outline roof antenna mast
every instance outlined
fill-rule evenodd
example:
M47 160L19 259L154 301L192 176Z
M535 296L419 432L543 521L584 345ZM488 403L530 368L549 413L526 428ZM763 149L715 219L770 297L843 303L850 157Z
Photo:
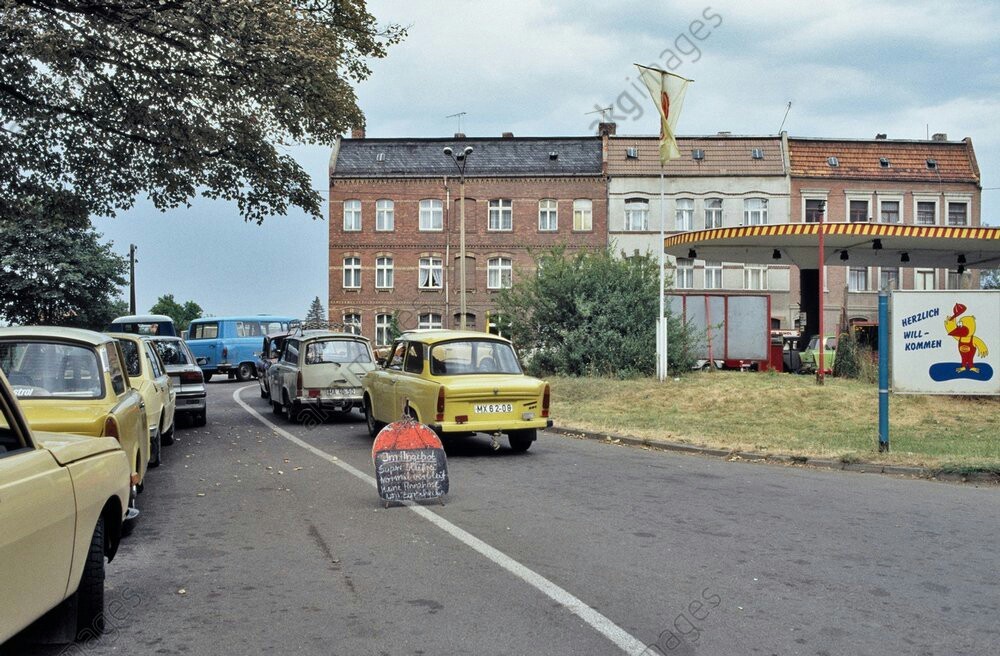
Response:
M792 101L790 99L787 103L786 110L782 121L779 127L778 134L780 135L782 131L786 121L792 105Z
M446 116L445 118L458 118L458 128L457 132L462 134L462 117L466 114L465 110L457 113Z
M613 105L605 108L600 108L596 110L589 112L585 113L585 115L600 113L601 115L601 123L608 123L608 115L613 109Z

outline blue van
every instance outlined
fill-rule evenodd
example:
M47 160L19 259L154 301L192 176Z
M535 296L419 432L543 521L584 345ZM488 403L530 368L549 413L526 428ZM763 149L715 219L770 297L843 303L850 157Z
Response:
M272 333L287 332L291 323L298 320L292 317L264 315L228 317L204 317L192 321L185 335L185 340L195 356L207 382L216 374L225 374L240 381L246 381L257 375L255 353L260 350L263 336Z
M105 332L118 333L126 333L161 336L176 336L173 320L167 315L128 315L115 318L107 328Z

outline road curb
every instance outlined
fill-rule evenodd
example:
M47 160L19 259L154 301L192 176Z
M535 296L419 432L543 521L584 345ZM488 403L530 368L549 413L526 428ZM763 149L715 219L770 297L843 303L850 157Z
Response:
M622 434L589 431L570 427L552 426L548 432L576 438L627 446L721 458L731 461L805 466L862 473L871 473L894 476L903 476L941 481L977 484L1000 484L1000 472L953 472L927 468L864 462L847 462L796 455L776 454L730 450L636 437Z

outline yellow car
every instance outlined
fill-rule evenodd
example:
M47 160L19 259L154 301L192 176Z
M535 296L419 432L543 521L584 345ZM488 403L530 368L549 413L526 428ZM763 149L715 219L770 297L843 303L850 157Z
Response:
M23 413L34 430L70 433L95 437L109 436L117 439L128 456L132 469L132 484L129 519L137 515L135 498L144 481L150 452L149 425L144 403L138 391L132 387L123 365L124 358L116 340L103 334L79 328L30 327L0 327L0 367L6 375L19 401Z
M116 333L110 335L119 342L124 356L125 368L132 386L139 391L145 404L145 409L149 423L150 449L149 467L158 467L161 460L161 445L172 443L175 423L176 393L171 380L156 349L147 337L131 334Z
M363 401L369 432L374 437L385 424L399 419L406 413L443 435L456 435L480 432L494 435L505 433L512 449L521 452L528 450L537 437L537 429L552 426L549 416L550 389L548 383L524 374L512 345L508 340L486 333L445 330L421 330L404 333L394 343L387 359L374 371L367 374L363 381Z
M103 630L105 558L112 560L117 549L129 497L131 466L119 443L113 439L84 437L61 433L32 433L18 408L17 400L4 376L0 373L0 579L0 605L4 609L0 623L0 645L55 607L61 609L52 616L70 637L91 638Z

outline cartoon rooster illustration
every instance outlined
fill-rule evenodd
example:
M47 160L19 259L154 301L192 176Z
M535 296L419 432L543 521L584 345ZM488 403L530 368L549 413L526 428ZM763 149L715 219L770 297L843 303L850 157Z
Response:
M961 367L957 368L956 372L970 371L976 373L980 371L972 362L978 350L979 357L985 357L988 353L987 346L981 338L975 336L976 326L975 316L970 315L960 318L957 318L966 311L967 307L960 303L956 303L953 308L953 314L945 319L945 328L948 334L957 340L959 353L961 358Z

